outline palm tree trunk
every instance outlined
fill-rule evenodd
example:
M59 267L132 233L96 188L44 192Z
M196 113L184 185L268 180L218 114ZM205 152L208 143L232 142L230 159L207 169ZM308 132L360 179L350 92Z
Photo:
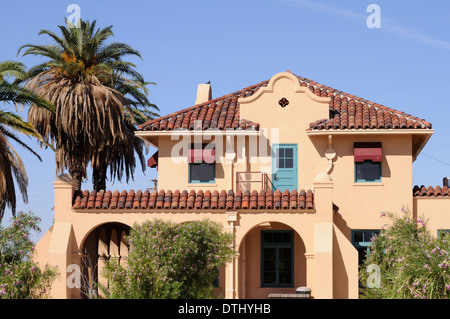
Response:
M106 182L107 166L105 165L100 166L102 167L94 167L93 169L93 173L92 177L93 177L94 190L98 191L107 189L106 188Z
M81 189L82 180L85 175L85 171L83 165L83 154L82 147L80 142L76 142L74 147L73 148L71 153L72 153L69 166L69 174L71 175L73 182L74 190L76 191L80 191Z
M81 185L83 176L83 172L82 168L80 171L81 163L82 162L78 159L74 159L73 158L71 167L69 168L69 172L72 178L73 182L74 190L77 191L81 190Z

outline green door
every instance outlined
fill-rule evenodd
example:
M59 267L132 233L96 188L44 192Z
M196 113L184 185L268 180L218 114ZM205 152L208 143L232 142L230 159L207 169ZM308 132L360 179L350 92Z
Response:
M272 182L273 190L279 190L283 191L287 189L291 191L298 188L298 171L297 164L298 166L297 155L297 144L272 144Z

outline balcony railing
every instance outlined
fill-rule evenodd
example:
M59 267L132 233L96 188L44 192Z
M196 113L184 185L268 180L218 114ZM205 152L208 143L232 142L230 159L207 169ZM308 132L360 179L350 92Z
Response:
M236 190L243 190L241 191L250 190L267 190L267 184L268 180L267 177L267 173L258 171L251 172L236 172Z

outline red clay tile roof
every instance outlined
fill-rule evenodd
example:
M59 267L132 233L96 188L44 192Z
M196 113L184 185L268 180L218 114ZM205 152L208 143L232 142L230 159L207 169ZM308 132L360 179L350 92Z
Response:
M251 209L259 210L278 209L290 209L295 210L314 209L314 195L311 190L275 191L239 191L236 192L223 190L219 191L215 190L211 191L207 190L174 191L154 190L136 191L132 190L119 192L118 190L112 191L88 191L86 190L76 195L74 200L73 209L120 209L143 210L167 209L174 210L193 209L206 210L223 209L228 210Z
M413 189L413 196L418 197L434 197L445 196L450 198L450 188L446 186L438 186L440 185L433 187L434 186L429 186L427 187L423 185L419 187L419 186L415 185Z
M432 124L424 120L396 110L391 109L382 105L374 103L355 97L335 92L330 92L331 101L330 104L330 118L316 121L310 124L310 130L348 129L432 129Z
M199 129L203 130L210 129L216 129L220 130L231 129L241 129L246 130L250 129L259 130L259 124L245 119L240 119L238 98L250 96L257 91L260 87L267 86L269 81L265 81L241 90L182 110L157 119L152 120L138 126L141 131L169 131L177 129L186 129L190 130ZM196 121L201 121L203 127L195 127Z
M424 120L370 101L339 91L306 78L297 76L301 86L307 87L318 96L332 98L329 105L330 115L328 119L320 119L310 124L310 130L351 129L402 129L406 128L415 129L430 129L432 125ZM240 119L238 98L252 96L259 88L267 86L268 80L241 90L179 111L147 122L137 127L143 131L170 131L176 129L186 129L190 130L199 129L217 129L222 130L231 128L236 129L248 129L259 130L259 124L246 119ZM202 128L194 127L196 120L202 120Z

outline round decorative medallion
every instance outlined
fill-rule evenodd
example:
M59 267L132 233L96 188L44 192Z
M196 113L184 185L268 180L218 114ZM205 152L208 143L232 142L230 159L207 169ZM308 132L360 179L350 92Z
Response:
M282 107L284 108L285 107L289 104L289 101L284 97L278 101L278 104Z

